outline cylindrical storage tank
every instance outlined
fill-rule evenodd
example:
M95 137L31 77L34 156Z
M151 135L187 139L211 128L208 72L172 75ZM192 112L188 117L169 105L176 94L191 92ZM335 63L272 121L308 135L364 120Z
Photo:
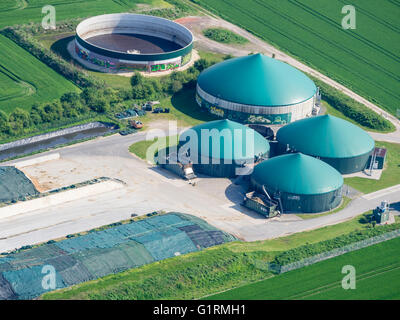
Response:
M198 76L196 95L196 100L200 107L206 108L209 112L221 117L242 123L255 124L285 124L311 116L315 102L317 89L313 81L300 71L285 63L261 54L252 55L225 60L206 69Z
M183 132L179 138L179 153L186 153L192 165L195 172L217 177L234 177L238 175L245 175L250 174L249 170L256 163L268 158L270 147L268 141L261 135L254 130L243 125L229 120L217 120L201 124L196 126Z
M279 129L276 138L279 144L279 149L284 150L290 149L292 151L301 153L316 157L331 165L341 173L346 174L362 171L365 167L368 161L370 155L374 149L375 143L371 136L366 132L357 126L345 120L329 115L323 115L297 121Z
M80 22L76 29L75 44L75 58L87 67L104 72L132 72L136 70L146 72L162 72L180 68L190 62L193 45L193 35L186 27L168 19L147 15L127 13L115 13L91 17Z
M275 157L271 159L264 161L256 166L251 177L251 182L254 188L259 192L263 193L263 186L271 197L275 198L279 198L282 205L283 212L300 212L307 213L322 212L330 210L336 207L340 204L342 197L342 193L343 179L339 172L324 162L315 158L299 153L293 153Z

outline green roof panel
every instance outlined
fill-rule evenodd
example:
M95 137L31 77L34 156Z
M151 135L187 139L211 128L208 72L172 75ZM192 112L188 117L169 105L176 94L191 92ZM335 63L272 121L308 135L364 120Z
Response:
M293 153L275 157L264 161L255 167L251 178L259 185L265 185L270 189L277 191L301 195L314 195L327 193L339 189L343 184L343 179L340 173L335 169L324 162L313 157L298 153Z
M247 56L230 59L219 63L203 71L198 78L198 84L202 90L214 96L227 101L248 105L265 106L280 106L297 104L306 101L316 94L316 88L315 83L303 73L295 68L285 63L261 54L255 54Z
M329 115L323 115L299 120L289 124L279 129L277 133L277 140L282 144L286 144L296 151L309 155L327 158L349 158L359 156L370 152L374 147L375 143L369 134L357 126L345 120Z

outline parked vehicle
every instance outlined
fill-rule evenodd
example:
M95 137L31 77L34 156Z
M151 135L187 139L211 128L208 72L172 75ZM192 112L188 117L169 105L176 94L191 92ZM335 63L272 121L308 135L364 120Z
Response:
M153 113L162 113L163 111L163 109L158 107L153 109Z
M143 127L143 123L141 121L135 120L129 120L129 122L128 122L131 127L137 129L141 129Z
M129 129L122 130L118 133L120 133L120 135L124 136L135 133L137 130L133 128L127 128Z
M142 106L142 110L147 111L152 111L152 105L151 105L147 103L143 105Z

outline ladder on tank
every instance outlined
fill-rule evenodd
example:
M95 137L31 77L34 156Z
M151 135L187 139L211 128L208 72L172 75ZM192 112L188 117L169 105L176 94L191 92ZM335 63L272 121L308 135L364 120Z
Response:
M370 176L372 175L373 168L376 158L377 154L377 150L375 148L372 155L371 154L371 159L368 170L367 170L366 174Z

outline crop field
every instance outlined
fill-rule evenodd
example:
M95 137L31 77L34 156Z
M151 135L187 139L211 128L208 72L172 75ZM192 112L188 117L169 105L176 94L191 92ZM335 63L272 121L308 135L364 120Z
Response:
M75 85L32 56L26 51L5 37L0 34L0 109L8 114L18 107L26 110L30 109L33 103L39 103L48 102L60 97L64 93L79 90ZM46 5L53 5L56 10L56 22L71 18L87 17L98 14L129 11L136 8L137 2L144 6L151 6L157 8L166 8L172 6L163 0L1 0L0 5L0 29L4 27L31 22L40 22L43 17L42 7ZM79 11L75 10L79 5Z
M263 281L248 285L206 298L208 299L298 299L400 299L400 262L398 258L400 254L400 237L373 246L362 249L309 266L273 277ZM344 290L340 284L345 275L341 273L342 267L346 265L353 265L356 270L356 290Z
M53 5L56 10L56 19L61 20L83 17L107 13L124 12L134 9L137 3L147 4L159 7L167 7L170 5L162 0L4 0L0 1L0 28L13 25L25 23L32 21L37 22L41 21L44 16L42 13L42 8L46 5Z
M17 107L29 110L31 106L34 102L46 102L59 97L64 93L79 90L76 86L38 60L29 53L4 36L0 35L0 110L9 113Z
M287 1L271 0L192 0L224 18L246 29L279 48L345 85L366 98L376 103L395 115L400 97L400 19L400 3L396 1L385 0L379 1L379 6L375 0L355 0L350 3L356 7L356 30L344 30L340 24L345 15L341 13L342 7L348 3L343 0L291 0Z

